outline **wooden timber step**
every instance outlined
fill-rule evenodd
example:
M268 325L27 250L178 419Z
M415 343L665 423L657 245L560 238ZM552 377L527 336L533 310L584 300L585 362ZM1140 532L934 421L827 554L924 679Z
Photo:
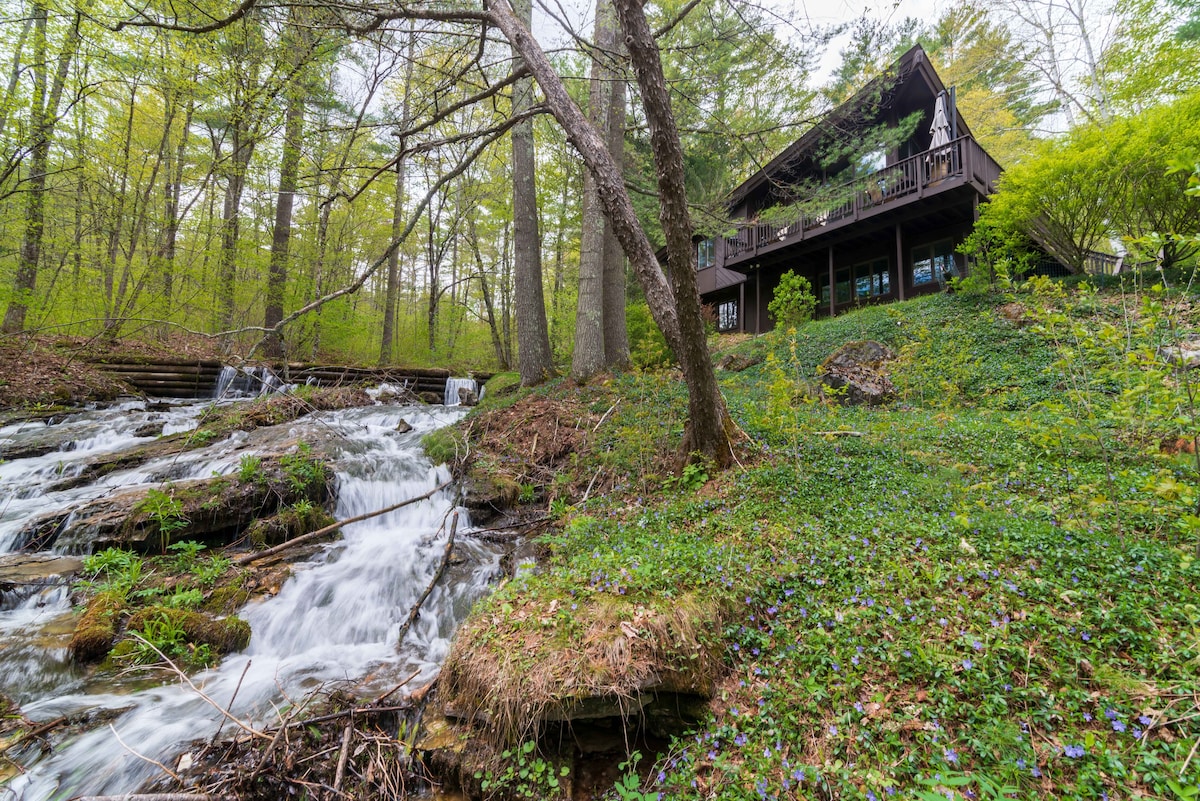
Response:
M95 362L96 367L126 382L147 396L204 398L214 395L225 364L217 360L157 359L114 362ZM413 392L442 401L447 379L453 374L445 368L378 368L309 364L267 364L274 373L286 382L322 386L340 386L356 384L377 384L386 382L406 387ZM482 382L491 377L491 373L472 373L473 377ZM261 365L241 365L257 368Z

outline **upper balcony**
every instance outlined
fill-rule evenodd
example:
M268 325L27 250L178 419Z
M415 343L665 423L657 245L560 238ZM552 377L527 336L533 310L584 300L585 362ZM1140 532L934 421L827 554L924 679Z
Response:
M969 136L963 136L945 145L905 159L843 186L845 191L833 194L846 200L819 211L798 212L794 218L770 223L751 223L740 226L732 236L716 238L709 266L735 267L752 261L757 257L831 232L889 211L911 205L925 198L967 185L973 185L983 196L991 193L1001 172L999 165Z

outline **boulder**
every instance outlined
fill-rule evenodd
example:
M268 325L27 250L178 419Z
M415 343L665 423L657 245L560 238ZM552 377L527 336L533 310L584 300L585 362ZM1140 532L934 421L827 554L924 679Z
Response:
M413 430L413 426L404 419L402 418L395 427L395 431L402 434L411 432Z
M885 345L875 341L866 340L847 343L833 353L817 368L823 386L832 391L839 402L845 405L879 405L889 401L895 396L895 389L886 372L886 364L895 358L895 354Z
M478 404L478 396L475 392L467 388L459 388L457 391L460 405L470 407Z
M1177 346L1163 346L1158 349L1158 356L1169 363L1187 369L1193 369L1200 365L1200 341L1189 340L1180 342Z
M757 355L753 356L739 353L728 353L718 361L716 366L720 369L730 372L740 372L762 362L763 358Z

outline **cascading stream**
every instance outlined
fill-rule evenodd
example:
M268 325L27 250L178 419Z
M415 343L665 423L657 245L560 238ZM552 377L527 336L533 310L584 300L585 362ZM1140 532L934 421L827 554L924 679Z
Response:
M319 687L341 682L358 682L368 675L385 689L419 669L413 688L435 673L448 648L452 632L498 570L498 554L474 542L459 540L456 551L466 561L432 593L399 653L395 645L399 626L438 568L453 506L452 491L444 489L428 500L343 528L344 538L295 571L276 596L251 604L240 613L253 627L250 647L193 679L218 706L226 707L237 690L232 714L260 724L273 724L282 693L294 700ZM190 742L233 727L215 707L176 683L144 688L94 684L69 675L61 680L37 675L37 667L27 661L18 695L28 716L40 721L89 709L130 709L111 723L62 744L0 792L0 799L19 801L131 792L161 771L130 751L171 765ZM428 492L449 478L447 470L430 466L419 445L422 435L456 420L462 412L438 407L393 407L375 406L322 415L321 425L342 433L335 462L338 484L337 518L342 519L370 512ZM0 633L27 623L31 609L0 610ZM403 417L414 429L401 435L394 430ZM65 592L60 589L58 604L66 605ZM303 435L304 420L292 425Z

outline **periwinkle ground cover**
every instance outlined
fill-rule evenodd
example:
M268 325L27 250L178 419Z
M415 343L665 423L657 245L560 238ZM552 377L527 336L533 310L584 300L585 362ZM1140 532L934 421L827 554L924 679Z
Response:
M1191 469L1138 436L1067 439L1052 411L1029 408L1060 386L1051 342L1000 321L983 301L938 297L812 325L795 340L782 335L749 346L774 349L775 359L722 382L735 418L754 443L755 456L700 489L647 494L643 450L678 433L679 396L655 406L660 377L624 377L614 388L640 401L617 407L599 436L608 449L591 459L610 466L631 458L629 488L570 512L562 531L546 539L550 555L540 576L501 589L500 604L529 592L571 599L568 611L604 598L652 607L695 595L719 601L724 625L711 635L729 670L705 722L677 738L646 779L665 798L1191 798L1199 785L1200 571L1187 530L1176 524L1195 502ZM885 409L842 409L796 396L772 405L771 396L810 377L817 349L875 331L899 331L890 342L905 355L894 379L909 390L905 400ZM927 336L930 329L958 339L952 347Z

